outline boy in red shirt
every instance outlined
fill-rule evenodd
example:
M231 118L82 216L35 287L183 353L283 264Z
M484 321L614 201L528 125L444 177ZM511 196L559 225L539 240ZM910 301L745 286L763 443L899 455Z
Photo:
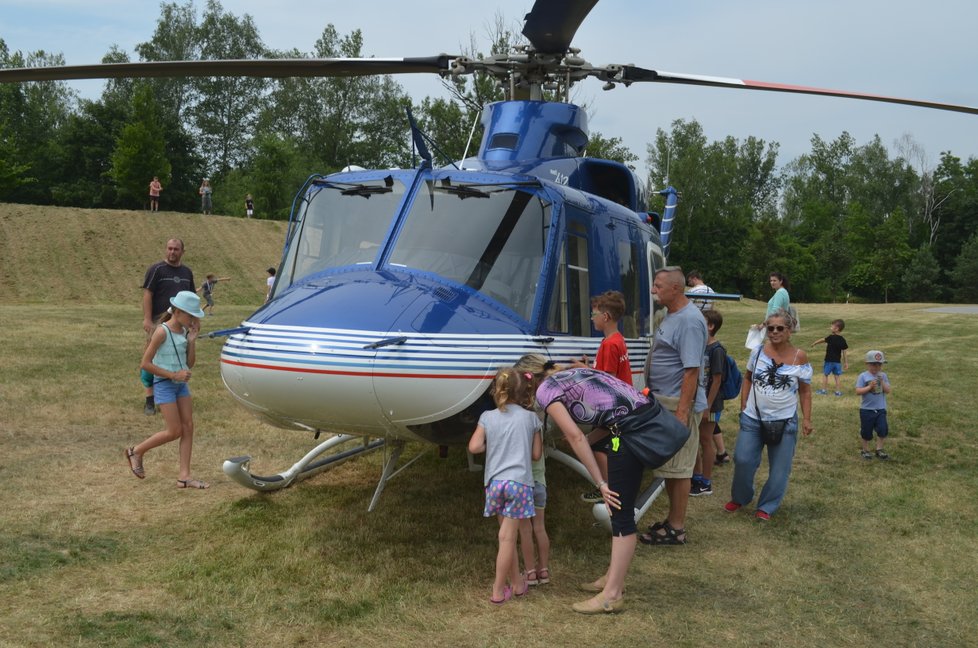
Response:
M618 324L625 312L625 296L619 291L607 291L591 299L591 320L593 327L604 335L596 356L593 368L610 374L632 386L632 376L625 339L619 331ZM603 479L607 479L608 461L607 453L608 431L603 429L591 431L588 437ZM596 490L580 495L582 500L589 503L598 503L603 501L600 491ZM581 361L574 361L571 366L590 367L586 354Z

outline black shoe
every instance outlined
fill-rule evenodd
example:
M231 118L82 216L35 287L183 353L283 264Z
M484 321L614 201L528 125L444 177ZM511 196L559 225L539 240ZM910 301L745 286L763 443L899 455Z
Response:
M712 495L713 493L712 484L696 481L691 484L690 496Z
M731 460L729 453L725 452L717 455L714 462L714 466L720 466L730 462Z
M152 397L148 397L144 406L144 414L148 416L153 416L156 412L154 399Z
M888 460L891 458L890 457L886 452L881 449L877 449L875 452L876 457L880 460Z

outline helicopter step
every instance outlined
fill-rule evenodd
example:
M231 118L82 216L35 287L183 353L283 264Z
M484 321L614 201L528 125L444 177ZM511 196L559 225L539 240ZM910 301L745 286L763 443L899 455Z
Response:
M368 440L363 437L351 435L338 435L328 439L309 452L286 471L270 476L253 475L250 471L251 456L247 455L226 459L222 467L225 474L242 486L263 492L273 491L288 487L296 482L324 471L352 458L380 449L386 445L386 441L382 439ZM334 449L343 444L360 440L361 445L347 449L317 460L324 453Z
M664 491L665 483L662 478L655 478L643 492L636 499L635 516L636 524L642 518L657 497ZM545 447L545 455L567 466L579 474L590 483L593 483L590 476L582 463L570 455L552 447ZM592 508L592 514L599 525L603 527L608 533L612 533L611 519L607 508L604 503L595 503Z

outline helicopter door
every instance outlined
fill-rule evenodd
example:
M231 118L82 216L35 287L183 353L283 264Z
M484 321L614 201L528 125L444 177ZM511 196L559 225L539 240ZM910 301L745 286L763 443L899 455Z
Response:
M585 337L590 336L591 331L590 318L590 277L587 229L586 224L568 219L565 241L560 251L557 273L549 310L546 327L550 331Z

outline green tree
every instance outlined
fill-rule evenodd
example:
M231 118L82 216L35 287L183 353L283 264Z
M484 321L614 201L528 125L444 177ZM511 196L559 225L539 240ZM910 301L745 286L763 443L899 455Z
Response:
M7 193L3 198L7 201L49 205L52 201L50 188L57 179L59 169L58 160L61 154L60 133L71 111L76 95L64 82L24 82L20 83L0 84L0 124L3 128L4 160L9 171L18 170L19 182L7 182ZM0 67L39 67L65 64L62 56L39 51L24 55L20 52L10 53L4 41L0 40Z
M585 155L587 157L617 161L625 165L634 170L635 166L634 163L638 161L639 157L631 151L628 147L624 145L620 137L605 138L600 132L594 132L589 135L589 140Z
M299 155L310 172L329 173L350 165L370 167L400 166L410 164L410 140L406 109L411 103L402 88L389 77L371 77L297 78L280 80L264 103L259 123L259 132L274 135L283 141L291 139L299 144ZM317 58L362 57L363 38L359 29L342 38L333 25L328 25L316 43L313 56ZM294 51L275 56L304 57L302 53Z
M971 237L961 248L950 276L955 298L958 302L973 303L978 303L978 282L974 281L978 273L978 234Z
M943 287L940 281L940 269L929 247L924 245L914 253L903 275L902 281L905 299L912 302L931 302L942 301L943 293Z
M135 93L131 110L132 119L122 129L112 154L110 174L122 199L131 206L145 205L148 185L153 176L158 176L165 187L169 183L171 171L170 162L166 159L162 128L152 90L148 85L142 85Z
M745 249L752 229L760 223L772 223L777 215L777 200L781 179L776 164L778 145L751 137L743 141L730 137L709 143L697 121L676 120L668 134L659 129L654 144L648 146L649 187L662 187L672 184L680 190L681 198L676 213L670 259L686 268L700 270L714 289L757 296L762 284L755 280L763 274L766 281L767 263L754 267L746 275L742 270L748 257Z
M201 77L194 80L193 84L199 94L197 102L189 108L201 151L209 169L222 175L238 164L248 155L249 142L255 131L259 110L259 100L266 92L269 82L262 78L234 77ZM225 11L218 0L208 0L199 29L200 55L202 59L244 59L265 57L267 51L252 18L247 14L239 18Z
M849 246L854 256L847 283L855 292L871 299L888 302L893 291L898 288L906 266L912 256L907 240L906 215L900 210L892 214L873 214L864 209L860 203L854 203L850 208Z

